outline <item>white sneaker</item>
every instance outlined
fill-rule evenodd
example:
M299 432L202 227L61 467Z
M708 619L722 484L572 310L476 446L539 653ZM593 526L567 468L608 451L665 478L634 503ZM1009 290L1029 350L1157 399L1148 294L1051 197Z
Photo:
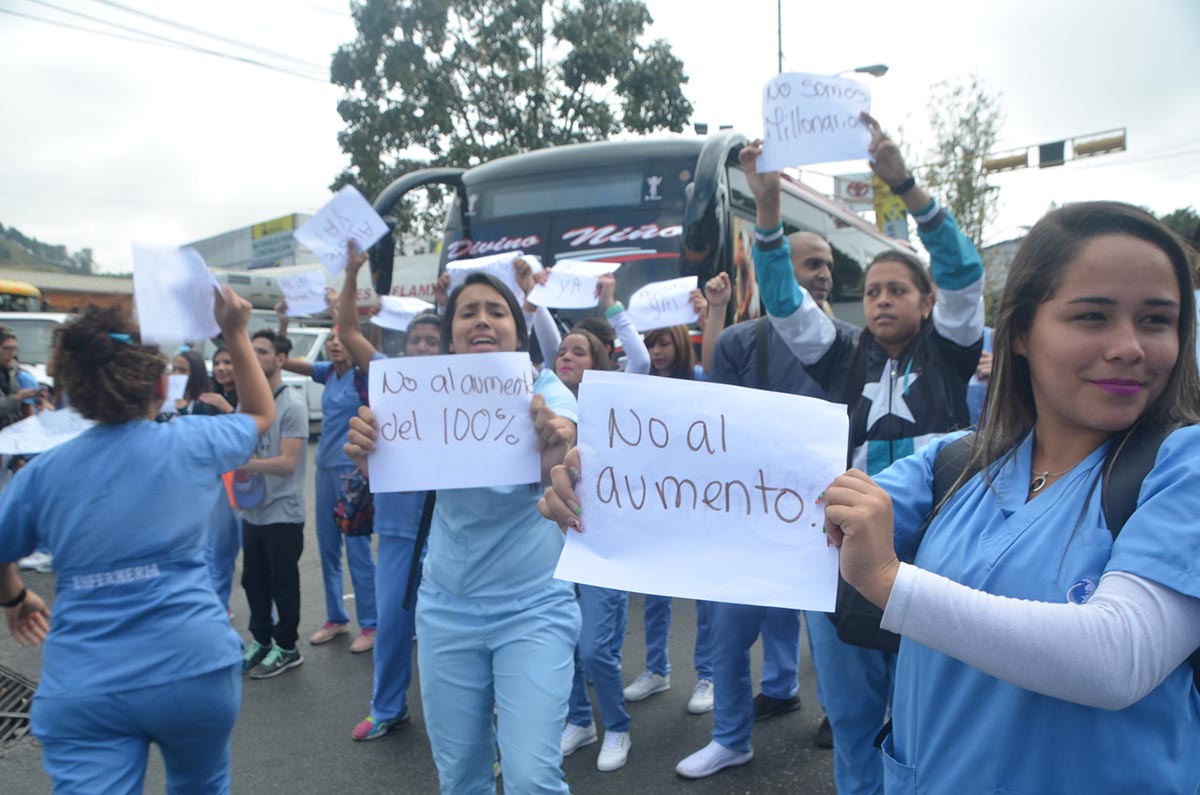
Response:
M22 570L30 570L42 573L53 573L52 556L45 552L36 551L30 555L17 561L18 568Z
M707 679L700 679L694 689L691 697L687 705L687 711L691 714L702 714L712 711L714 707L714 686L712 681Z
M562 756L566 757L581 747L595 743L598 739L597 732L594 722L584 726L572 724L568 722L563 729L560 743Z
M602 748L598 756L597 769L602 772L611 772L619 769L626 764L628 753L631 746L631 741L629 732L606 731Z
M753 757L753 751L743 753L725 747L715 741L711 741L708 745L687 757L678 764L676 768L677 774L687 779L698 779L710 776L727 767L742 765L750 761Z
M641 674L629 685L624 690L624 697L627 702L641 701L651 695L668 690L670 686L669 675L659 675L646 670Z

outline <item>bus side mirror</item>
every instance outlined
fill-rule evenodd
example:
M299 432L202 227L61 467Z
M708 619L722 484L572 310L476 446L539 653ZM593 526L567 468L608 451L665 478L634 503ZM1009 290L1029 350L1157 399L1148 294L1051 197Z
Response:
M389 232L377 242L368 252L371 272L372 285L377 295L381 296L390 294L393 272L396 242L394 232L397 222L396 218L389 216L383 218Z

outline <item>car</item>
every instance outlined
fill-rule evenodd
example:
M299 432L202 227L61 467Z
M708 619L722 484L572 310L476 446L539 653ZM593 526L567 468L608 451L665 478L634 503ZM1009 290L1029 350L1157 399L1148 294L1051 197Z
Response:
M33 375L42 384L53 386L54 380L47 372L46 368L54 345L54 332L59 326L73 318L72 314L49 312L0 312L0 325L9 327L17 334L19 346L18 359L22 368Z

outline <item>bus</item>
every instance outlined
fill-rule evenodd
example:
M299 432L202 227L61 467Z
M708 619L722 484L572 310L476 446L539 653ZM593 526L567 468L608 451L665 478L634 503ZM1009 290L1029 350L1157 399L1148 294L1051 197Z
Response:
M41 291L37 287L30 283L12 280L0 279L0 312L40 312L43 308Z
M621 262L617 275L617 298L627 304L630 294L647 283L695 274L701 286L719 271L730 273L734 292L727 321L736 322L757 317L761 311L750 252L754 240L755 202L736 156L748 139L732 130L705 138L644 139L567 145L504 157L472 168L427 168L402 175L379 194L373 207L393 227L396 206L413 191L438 184L451 195L443 229L439 271L450 261L512 251L536 255L548 266L564 258ZM840 318L862 324L861 297L864 265L879 252L908 245L884 236L873 225L811 188L784 175L782 211L786 233L804 230L819 234L830 242L835 254L833 302ZM395 235L387 235L369 251L375 291L386 295L390 290L395 251ZM590 311L554 310L560 322L569 325Z

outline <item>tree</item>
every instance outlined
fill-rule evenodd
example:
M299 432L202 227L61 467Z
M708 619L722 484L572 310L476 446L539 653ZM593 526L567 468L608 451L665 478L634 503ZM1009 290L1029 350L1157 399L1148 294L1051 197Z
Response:
M934 141L921 175L925 185L953 214L964 232L980 250L985 226L994 219L997 211L997 187L988 185L983 170L983 161L993 149L1003 117L997 97L989 93L977 76L972 75L965 81L945 81L932 87L928 103L929 119Z
M333 182L334 189L350 182L372 198L400 173L428 165L470 166L505 155L554 145L605 139L621 131L683 130L693 108L680 89L687 80L681 63L662 39L642 44L644 29L653 21L641 0L363 0L352 5L358 36L333 54L331 81L346 90L337 110L347 125L337 138L352 162Z
M1178 209L1158 217L1161 222L1185 239L1192 239L1200 230L1200 215L1191 206Z

